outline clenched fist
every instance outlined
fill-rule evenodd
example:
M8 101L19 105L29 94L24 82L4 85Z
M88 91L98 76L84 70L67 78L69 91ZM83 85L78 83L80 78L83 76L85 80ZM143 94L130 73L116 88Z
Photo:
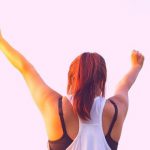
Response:
M133 67L139 67L141 69L143 65L144 61L144 57L139 51L133 50L131 56L131 62Z

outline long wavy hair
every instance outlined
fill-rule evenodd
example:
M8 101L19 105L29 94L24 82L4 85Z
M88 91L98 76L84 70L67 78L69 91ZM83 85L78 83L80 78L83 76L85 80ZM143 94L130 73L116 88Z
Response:
M107 74L106 66L104 58L102 56L95 52L93 53L87 52L85 52L83 53L74 59L70 66L68 74L68 79L67 94L69 94L73 95L74 99L73 100L73 107L74 111L78 114L80 118L84 120L88 120L91 119L90 113L95 96L100 96L104 97L105 95L105 86Z

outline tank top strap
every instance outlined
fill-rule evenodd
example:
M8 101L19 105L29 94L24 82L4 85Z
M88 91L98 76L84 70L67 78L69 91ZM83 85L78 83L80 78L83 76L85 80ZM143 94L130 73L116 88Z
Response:
M112 121L110 125L109 130L107 134L108 135L110 135L114 126L115 123L117 119L118 113L118 108L116 104L113 100L109 99L110 103L111 102L115 109L115 113L113 117Z
M60 97L58 103L59 114L60 118L63 131L64 134L67 134L65 123L63 115L62 102L62 97Z

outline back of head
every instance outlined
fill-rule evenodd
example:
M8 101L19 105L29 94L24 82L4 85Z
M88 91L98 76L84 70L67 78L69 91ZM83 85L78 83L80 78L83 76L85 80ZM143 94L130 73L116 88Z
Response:
M86 120L90 119L90 113L95 96L105 96L105 86L106 78L107 74L105 61L103 57L97 53L95 53L85 52L80 55L71 63L70 68L68 74L68 83L67 92L68 94L72 94L74 97L73 105L74 111L78 114L80 118Z

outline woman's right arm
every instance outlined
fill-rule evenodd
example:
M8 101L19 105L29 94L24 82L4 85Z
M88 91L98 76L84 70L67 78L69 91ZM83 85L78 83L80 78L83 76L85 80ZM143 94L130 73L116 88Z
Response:
M123 118L125 118L127 113L128 107L128 93L131 87L135 81L143 65L144 59L144 57L140 52L133 50L131 56L131 68L119 82L116 88L115 93L113 100L117 103L119 108L121 111Z

